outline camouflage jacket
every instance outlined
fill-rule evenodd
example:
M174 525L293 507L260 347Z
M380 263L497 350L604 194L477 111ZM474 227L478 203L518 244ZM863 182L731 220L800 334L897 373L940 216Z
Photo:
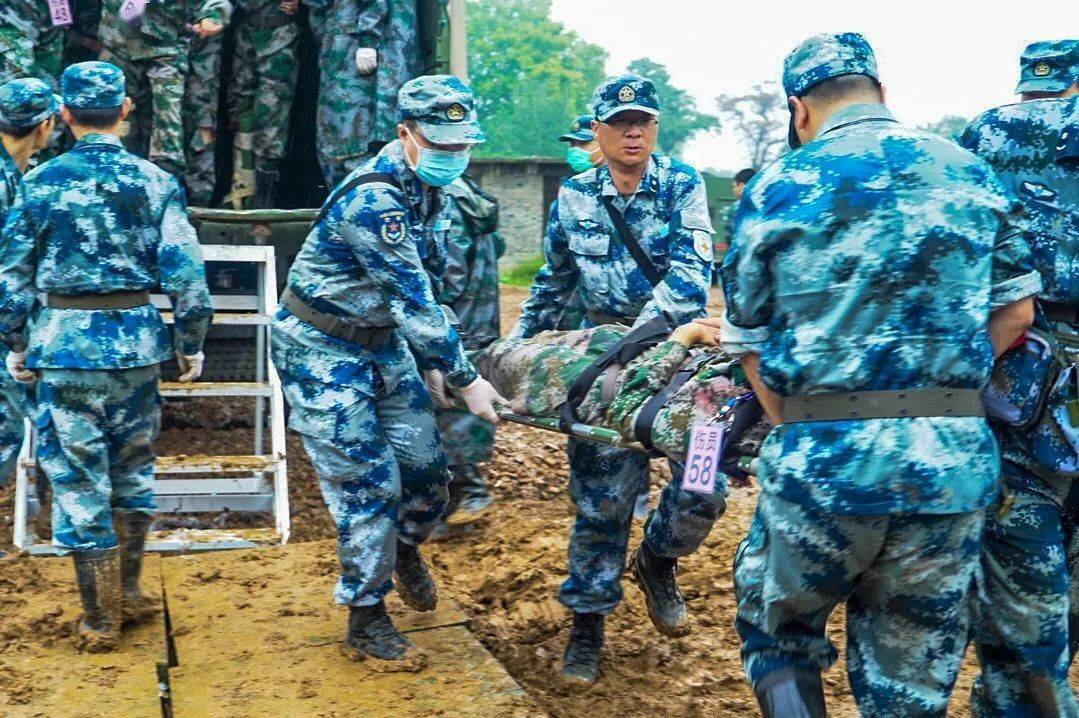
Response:
M158 310L151 305L122 310L93 311L36 307L39 291L70 296L159 289L172 299L175 317L176 349L187 355L200 352L212 314L204 267L195 231L187 219L185 197L176 179L151 163L126 152L117 137L90 133L79 140L71 151L32 170L24 177L23 190L7 216L0 253L0 332L14 349L29 346L28 366L38 368L109 369L147 366L171 358L174 345Z
M14 202L20 187L22 174L15 161L0 142L0 226L2 226L4 218Z
M469 200L476 193L460 178L446 188L451 220L445 252L445 264L440 301L453 309L460 322L460 330L467 349L480 349L500 337L500 326L498 260L504 250L504 244L498 234L498 207L486 206L488 216L473 219L465 217L460 204ZM486 226L476 226L480 221Z
M60 73L63 68L63 27L53 25L47 0L3 0L0 4L0 83L29 74L36 76L55 87Z
M994 360L987 329L990 310L1035 294L1041 288L1022 229L1015 223L1023 208L983 162L943 138L900 126L883 105L861 104L842 109L826 121L816 139L777 160L750 181L736 218L736 238L722 268L726 302L722 343L734 355L759 353L761 380L781 397L833 392L951 387L981 389L986 383ZM980 417L911 418L780 424L761 448L761 487L794 502L837 514L956 513L980 509L994 497L1000 465L997 448L986 421Z
M99 38L105 50L113 55L129 60L140 60L162 57L186 57L190 40L196 36L186 27L205 19L212 19L224 25L229 23L233 6L229 0L148 0L144 15L140 21L130 24L121 19L119 13L124 0L103 0L101 18L98 29Z
M367 154L370 142L386 142L393 139L397 118L397 92L404 83L421 74L418 34L417 3L413 0L334 0L329 6L325 23L319 33L322 40L319 63L322 72L320 84L318 122L320 151L324 157L338 160ZM354 59L356 48L376 48L378 63L376 72L366 77L359 76Z
M964 131L960 143L990 164L1003 183L1019 197L1026 207L1028 226L1032 233L1031 252L1034 265L1042 277L1043 289L1039 298L1065 304L1079 305L1079 265L1075 262L1079 253L1079 172L1074 166L1056 162L1056 150L1063 131L1070 125L1079 130L1079 96L1068 99L1040 99L997 108L981 114ZM1047 329L1053 328L1040 316L1039 323Z
M746 388L736 383L732 375L730 357L718 348L700 347L689 349L674 341L665 341L645 352L625 366L603 374L595 381L578 408L578 415L584 423L616 431L629 441L636 441L635 424L641 411L650 400L667 386L681 369L689 367L694 373L661 407L652 423L651 440L656 449L673 458L684 457L690 428L697 423L706 423L715 417L728 399L746 392ZM566 400L568 389L584 370L628 333L627 327L602 325L594 328L571 331L544 331L530 338L501 340L475 355L476 368L509 400L514 411L529 416L558 417ZM770 425L762 422L743 439L759 445ZM755 453L755 448L744 445L739 448L745 453Z
M585 309L613 316L633 318L640 324L666 310L678 322L703 316L711 277L712 233L703 179L696 170L667 156L654 155L634 195L626 199L617 192L606 165L581 173L563 183L551 215L544 248L546 263L537 275L529 298L522 306L522 316L510 336L527 338L542 330L555 329L574 291L578 291ZM664 278L654 290L619 237L601 200L613 196L615 206L621 210L636 238Z
M316 309L362 326L396 326L393 339L380 347L369 348L326 335L282 309L274 325L277 363L285 372L331 385L345 385L373 396L381 390L392 391L402 377L417 370L410 348L423 368L441 369L452 387L462 387L476 379L476 371L465 356L461 338L437 302L424 261L428 246L444 247L451 222L440 191L427 191L405 161L402 145L396 140L349 176L379 171L396 177L404 191L380 183L361 185L334 202L328 214L309 234L290 271L287 283L292 292Z

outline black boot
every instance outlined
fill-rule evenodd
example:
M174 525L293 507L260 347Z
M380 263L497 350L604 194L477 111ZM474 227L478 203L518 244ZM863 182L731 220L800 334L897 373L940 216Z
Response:
M485 477L475 464L462 464L450 467L453 477L450 485L452 510L448 512L444 519L446 525L457 526L472 523L484 516L493 503L493 499L490 495Z
M430 611L435 609L437 604L436 586L423 559L418 547L397 540L396 572L398 593L405 604L417 611Z
M784 668L769 674L756 686L755 692L763 718L824 718L827 716L821 675L817 672L801 669Z
M597 680L600 655L604 640L604 615L589 613L574 613L573 626L571 630L569 642L564 654L562 664L562 674L564 678L575 683L589 685Z
M157 610L157 600L142 594L140 582L146 539L153 520L152 516L140 512L124 511L115 511L112 516L121 551L121 576L123 611L123 619L125 623L137 623L156 614Z
M72 553L77 583L84 612L78 628L83 648L91 652L108 651L115 648L121 630L121 598L120 553L119 546L108 549L76 552Z
M657 555L648 547L647 542L643 541L631 560L631 568L634 579L644 593L649 617L658 631L666 636L679 637L687 635L691 632L684 599L676 583L677 560Z
M256 188L253 203L253 209L273 209L276 197L276 188L279 177L279 170L270 170L256 169Z
M355 648L364 655L384 660L400 660L410 657L410 653L417 651L416 646L396 628L386 611L384 601L371 606L350 606L349 613L347 644Z

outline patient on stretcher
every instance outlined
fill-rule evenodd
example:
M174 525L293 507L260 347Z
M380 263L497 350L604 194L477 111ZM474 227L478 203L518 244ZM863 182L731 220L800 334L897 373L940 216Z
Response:
M654 449L672 458L684 457L691 427L698 423L712 423L729 399L748 392L748 385L737 364L716 345L715 329L693 322L674 329L666 339L624 365L613 364L593 382L576 412L583 423L616 431L629 441L637 441L634 429L639 414L652 397L663 391L683 368L692 372L689 379L663 402L651 424L650 438ZM472 358L478 370L509 401L514 412L528 416L559 417L571 384L602 355L621 341L631 330L616 324L572 331L545 331L531 338L497 341ZM753 457L771 426L764 418L743 435L735 448L740 455Z

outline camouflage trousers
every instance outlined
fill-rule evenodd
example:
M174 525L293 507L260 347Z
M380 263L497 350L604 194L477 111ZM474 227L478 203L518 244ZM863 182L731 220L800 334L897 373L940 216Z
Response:
M160 426L160 401L158 393L159 366L111 370L45 369L41 371L37 400L38 460L53 489L52 523L54 544L73 550L92 550L109 548L118 544L110 513L115 509L152 514L155 509L153 486L154 442Z
M125 147L131 152L147 159L183 179L186 167L182 111L188 62L188 57L165 57L134 61L103 53L103 58L118 65L124 72L127 83L127 93L133 100L135 108L128 119L129 130L124 140Z
M186 78L183 110L187 171L186 178L189 202L196 206L208 206L212 200L216 183L215 142L218 126L218 97L223 46L223 39L220 35L208 38L194 40L190 48L189 71Z
M14 472L24 435L24 418L27 413L27 404L28 398L25 386L17 383L5 370L0 377L0 488L6 486Z
M837 651L825 635L826 620L839 603L847 603L847 662L852 691L863 716L944 716L968 640L971 623L971 589L975 583L984 525L984 511L951 515L838 516L784 500L770 493L761 493L748 536L737 549L733 570L738 610L736 624L742 643L742 655L747 675L754 686L772 672L787 668L816 672L831 666L837 658Z
M298 70L297 46L299 37L299 28L295 22L273 28L255 28L241 20L236 35L229 103L234 117L250 116L250 126L254 128L252 143L255 170L272 171L278 169L278 165L285 155Z
M989 509L982 561L986 584L979 601L979 619L974 634L982 671L972 690L971 705L974 716L1026 717L1079 715L1079 704L1067 681L1073 650L1069 650L1069 633L1074 647L1079 616L1069 597L1073 574L1079 562L1079 486L1069 479L1043 480L1015 463L1005 460L1002 468L1010 507L1002 512L1000 501Z
M569 493L576 505L577 513L569 542L569 576L560 589L559 600L574 612L609 615L622 599L621 577L625 566L634 506L637 495L648 489L649 455L585 441L569 440L567 450L570 461ZM681 490L681 473L676 464L672 464L672 480L662 491L658 508L650 514L643 539L656 554L673 558L685 556L696 551L726 507L726 485L717 483L717 491L709 496Z
M428 538L446 508L449 477L431 400L418 373L401 380L391 395L382 390L374 397L348 387L334 386L282 373L283 387L291 409L290 426L299 433L318 475L324 500L336 524L342 572L334 593L337 603L356 606L377 604L391 590L397 539L416 546Z
M493 451L495 436L495 425L464 410L452 409L437 409L436 415L439 431L442 437L445 452L449 466L481 463L490 461Z
M37 77L55 87L59 76L63 69L63 46L64 34L62 28L50 26L40 30L36 44L34 39L12 29L0 29L0 85L10 80L25 77Z

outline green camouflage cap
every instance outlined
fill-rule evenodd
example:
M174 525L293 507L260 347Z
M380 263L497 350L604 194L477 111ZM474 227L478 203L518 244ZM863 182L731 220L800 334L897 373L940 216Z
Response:
M864 37L858 33L816 34L805 40L785 58L783 66L782 85L787 96L801 97L813 86L825 80L844 75L856 74L865 75L879 80L876 60L872 49Z
M592 98L594 117L603 123L618 113L631 110L641 111L657 117L660 113L660 104L657 91L650 80L636 75L627 74L608 78L597 87Z
M59 112L60 99L49 85L37 78L21 78L9 81L0 86L0 130L17 130L34 126Z
M560 136L558 140L566 142L574 141L589 142L595 139L595 135L591 128L593 115L579 115L570 126L570 131Z
M125 77L121 69L113 64L97 61L91 61L71 65L61 75L61 92L63 104L70 108L81 109L100 109L119 107L123 102L126 95Z
M398 94L398 112L400 120L412 120L416 122L424 137L432 143L445 145L482 143L487 139L478 121L474 105L475 98L472 90L456 77L451 75L432 75L419 77L409 81L402 86Z
M1025 48L1020 60L1020 80L1016 88L1015 93L1046 92L1061 92L1067 89L1079 79L1079 40L1068 39L1057 41L1042 41L1032 43Z

